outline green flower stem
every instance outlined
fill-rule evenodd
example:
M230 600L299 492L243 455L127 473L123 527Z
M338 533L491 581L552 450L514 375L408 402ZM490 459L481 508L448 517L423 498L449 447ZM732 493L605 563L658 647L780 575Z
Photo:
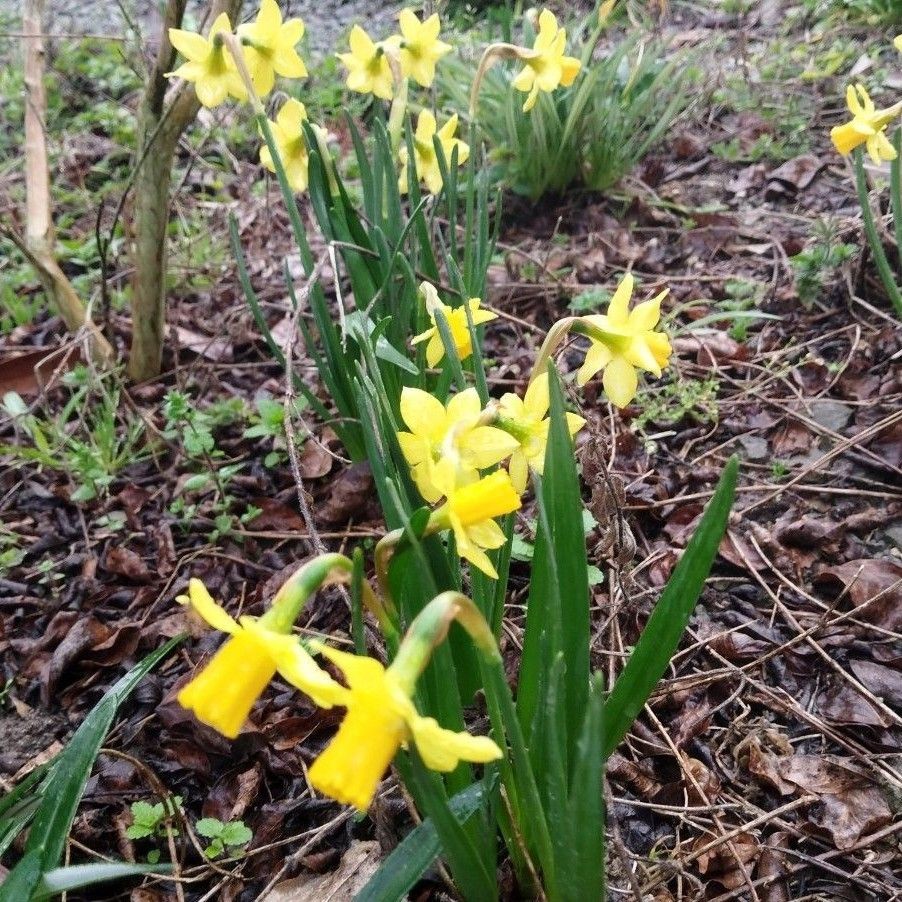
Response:
M896 157L891 163L891 199L895 237L898 257L902 262L902 128L897 128L894 134L894 145L896 152Z
M870 202L862 152L859 147L852 152L857 193L861 208L864 230L882 282L888 294L898 316L902 318L902 296L894 278L879 235Z
M554 865L554 846L526 743L506 678L502 656L496 652L494 656L479 655L481 675L491 724L496 741L505 753L499 764L500 774L510 807L511 816L516 830L525 838L529 853L536 855L541 865L546 887L553 887L555 882Z
M299 249L306 276L310 276L314 267L313 257L306 234L306 230L300 215L295 195L291 187L263 105L255 90L244 56L240 41L235 34L223 34L223 38L235 62L237 70L248 93L248 99L253 111L255 121L269 150L276 173L277 180L285 203L295 240Z
M354 567L352 561L342 554L331 553L321 555L307 562L297 569L282 586L276 594L269 609L261 618L260 623L275 631L286 634L290 632L310 597L319 589L328 584L349 583L353 576ZM389 618L368 581L363 579L361 589L361 596L364 606L377 617L381 625Z
M489 625L473 601L459 592L451 590L441 593L431 600L413 620L400 645L391 666L391 671L401 682L408 694L413 695L416 682L428 663L434 649L446 638L451 622L456 620L466 631L482 655L491 660L500 660L500 653Z
M350 559L340 554L325 554L317 557L299 567L277 592L268 611L261 618L260 623L278 632L289 633L310 596L327 583L346 582L350 580L353 570L353 565Z

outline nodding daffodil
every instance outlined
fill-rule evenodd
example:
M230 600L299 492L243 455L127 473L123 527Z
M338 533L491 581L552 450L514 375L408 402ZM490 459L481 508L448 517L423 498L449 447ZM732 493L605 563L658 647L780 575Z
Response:
M440 311L446 321L459 358L462 362L472 354L473 350L466 309L462 306L453 309L439 300L436 289L431 284L424 282L420 287L430 319L433 324L431 328L413 338L411 343L416 344L427 341L426 354L428 367L435 367L444 358L445 350L440 331L436 322L436 312ZM496 319L496 314L481 309L481 298L471 298L466 302L474 326Z
M559 86L567 87L572 84L581 67L580 61L573 57L565 56L566 34L564 29L558 27L556 18L550 10L544 8L539 17L539 31L536 37L532 51L524 50L519 56L526 65L512 83L514 88L529 93L523 107L524 112L530 111L536 103L539 91L551 92Z
M247 94L232 58L220 36L231 32L232 28L227 13L222 13L214 20L207 38L186 30L170 28L168 33L171 45L188 60L174 71L166 73L166 77L178 77L193 83L199 101L204 107L213 108L224 102L229 96L242 101L247 99Z
M299 18L293 18L283 22L282 15L276 0L262 0L256 19L252 22L239 25L237 32L243 45L245 58L255 89L261 97L267 95L273 88L276 74L290 78L300 78L308 75L306 67L295 48L304 34L304 22Z
M177 695L179 704L195 713L196 718L232 740L238 735L253 705L278 671L287 681L304 692L318 705L326 708L343 703L344 689L319 667L293 636L270 629L265 618L241 617L237 623L210 595L203 583L197 579L190 579L188 596L179 596L178 601L189 605L213 628L229 634L229 638L209 662Z
M386 100L391 100L394 92L394 77L385 52L392 49L389 42L374 42L360 25L354 25L349 36L350 53L336 54L348 71L346 83L350 90L361 93L369 93Z
M648 371L659 377L670 356L671 346L665 333L653 331L660 318L660 304L667 291L628 310L634 284L633 275L627 274L617 288L609 304L607 314L586 316L581 318L595 333L588 332L591 343L584 362L577 376L577 383L584 386L599 370L604 370L603 381L604 390L613 404L621 408L629 404L635 395L638 387L637 369Z
M290 98L282 106L274 121L269 122L270 127L290 185L296 193L306 190L308 182L308 151L302 123L307 119L306 107L298 100ZM260 150L260 163L271 172L276 171L269 148L264 145Z
M498 464L518 448L518 440L499 429L479 423L482 412L479 397L474 387L454 395L445 406L432 395L419 389L404 387L400 401L400 415L410 431L397 433L402 452L411 469L411 474L423 498L429 503L436 503L444 494L443 487L435 484L435 465L442 461L453 469L455 485L467 484L478 480L478 471Z
M491 738L473 736L465 732L454 732L441 727L433 718L423 717L417 711L411 699L413 685L392 667L386 668L375 659L351 654L317 643L314 647L343 673L348 685L342 703L348 710L338 731L325 750L314 762L308 772L311 785L325 795L363 811L369 807L383 775L400 747L412 741L426 766L433 770L447 772L452 770L462 761L483 763L499 759L503 754Z
M447 500L430 518L430 523L437 528L448 528L453 530L458 553L491 578L497 578L497 573L485 551L501 547L507 541L504 532L493 519L519 509L521 501L508 473L503 470L498 470L472 483L461 486L456 483L454 474L443 460L434 469L434 476Z
M422 87L430 87L434 79L437 62L453 48L439 39L440 21L438 14L434 13L421 22L410 8L401 9L399 16L401 39L398 44L400 62L404 75L413 79Z
M423 110L419 115L413 139L415 154L416 171L419 177L426 185L430 193L437 194L441 191L443 184L441 170L432 137L437 134L446 162L450 166L453 150L457 147L457 164L462 165L469 157L469 145L454 136L458 123L458 114L452 115L441 129L437 130L437 124L434 116L429 110ZM399 190L404 194L408 187L408 151L405 145L398 150L402 166L399 178Z
M886 109L878 110L862 84L847 87L846 100L853 119L849 122L831 129L831 138L836 149L841 155L848 155L858 146L865 144L869 155L877 165L882 161L890 161L896 159L896 151L885 135L885 130L888 124L902 113L902 101Z
M497 426L518 440L518 448L512 453L508 469L514 489L519 493L525 491L528 480L528 471L531 467L539 476L543 474L550 422L546 416L549 406L548 374L546 372L539 375L529 386L523 399L513 393L505 393L500 400ZM585 419L568 411L565 415L570 435L574 436L585 424Z

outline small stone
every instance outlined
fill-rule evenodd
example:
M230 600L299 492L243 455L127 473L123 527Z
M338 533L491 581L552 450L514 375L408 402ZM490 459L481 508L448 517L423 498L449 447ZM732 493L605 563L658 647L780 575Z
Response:
M811 419L821 426L834 432L839 432L847 425L853 413L852 407L840 401L829 399L824 399L811 403L810 412Z

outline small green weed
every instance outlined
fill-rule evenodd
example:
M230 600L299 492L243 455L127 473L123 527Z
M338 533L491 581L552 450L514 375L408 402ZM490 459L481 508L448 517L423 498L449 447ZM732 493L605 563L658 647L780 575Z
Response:
M641 412L634 422L640 431L648 432L650 426L661 427L673 426L687 417L701 423L715 423L718 418L717 392L718 384L716 377L698 380L678 378L656 390L640 390L637 402Z
M66 473L77 485L70 498L77 502L89 501L105 493L115 477L124 467L146 456L147 452L142 446L144 425L141 420L124 414L119 410L120 389L114 373L97 376L85 367L80 366L63 376L63 383L70 393L62 408L52 416L43 419L32 412L19 394L10 391L3 397L2 408L30 441L30 445L0 445L0 453L9 454L21 460Z
M810 308L821 296L827 283L834 277L838 269L859 251L856 245L838 241L835 224L828 220L822 220L815 225L813 244L790 259L793 270L796 290L800 301L806 308Z
M143 801L137 801L131 804L132 824L126 828L126 836L131 839L161 839L167 835L166 826L167 822L176 816L182 805L182 796L174 795L160 802L153 804ZM147 853L147 861L152 864L156 864L160 859L160 849L153 849ZM179 832L175 829L170 827L173 836L178 836Z
M231 821L224 823L215 818L203 818L196 823L195 829L198 834L212 841L203 852L209 859L215 859L227 853L231 856L243 854L247 846L253 838L253 832L240 820Z

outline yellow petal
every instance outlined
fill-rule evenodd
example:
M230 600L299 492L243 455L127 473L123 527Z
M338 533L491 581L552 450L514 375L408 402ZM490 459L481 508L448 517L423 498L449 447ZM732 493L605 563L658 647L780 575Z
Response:
M527 389L523 402L524 412L532 419L537 421L542 419L548 411L550 403L549 390L549 380L548 373L544 372L534 379Z
M517 492L521 494L526 490L528 483L528 464L525 454L521 451L515 451L511 456L508 469L512 484ZM539 466L535 468L539 471Z
M240 632L240 628L238 624L212 597L201 580L192 577L189 582L188 599L193 610L209 625L215 629L226 633L233 634Z
M427 364L431 368L435 368L444 356L444 345L440 334L437 328L434 329L426 349Z
M266 650L247 632L240 630L234 636L230 637L198 675L179 692L177 698L182 706L194 712L196 718L232 740L237 736L255 702L274 676L276 667Z
M634 279L631 273L627 273L623 277L609 303L607 314L609 324L616 329L627 328L629 316L629 304L634 288Z
M500 429L489 426L481 426L467 431L460 441L461 450L465 453L467 463L478 469L486 469L499 463L519 448L520 444L517 439Z
M308 773L311 785L320 792L343 804L348 804L364 812L371 803L383 774L390 764L406 735L406 724L393 710L376 706L354 705L348 712L335 736L326 749L311 766Z
M895 37L893 42L896 49L902 52L902 35Z
M199 34L180 29L170 28L168 32L170 44L187 59L194 62L200 62L206 59L211 49L210 42Z
M462 761L484 763L502 758L502 752L491 738L473 736L466 732L455 732L441 727L435 719L416 715L407 722L419 753L427 767L433 770L444 772L452 771Z
M435 440L439 440L446 430L447 419L445 407L433 395L420 389L410 387L406 387L402 390L399 408L402 419L414 435L426 436Z
M346 704L348 690L335 681L327 672L321 669L293 635L280 634L268 629L254 618L244 617L240 621L244 630L258 641L261 647L265 648L274 663L277 670L286 681L310 697L317 706L325 708Z
M477 390L471 387L453 396L447 404L447 419L449 424L455 424L470 419L476 420L481 412L481 404Z
M833 127L830 133L831 139L838 153L845 156L849 154L857 147L865 142L866 136L861 134L854 121L842 125Z
M612 357L612 352L604 345L598 342L593 341L588 350L584 362L577 375L577 385L582 387L601 370L608 365Z
M627 327L631 335L652 330L657 324L660 318L660 304L665 294L660 294L649 300L639 304L629 313Z
M605 368L603 379L603 387L610 401L618 408L626 407L635 396L638 385L638 380L635 368L622 357L616 355Z

